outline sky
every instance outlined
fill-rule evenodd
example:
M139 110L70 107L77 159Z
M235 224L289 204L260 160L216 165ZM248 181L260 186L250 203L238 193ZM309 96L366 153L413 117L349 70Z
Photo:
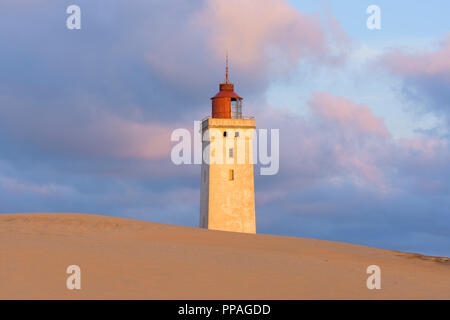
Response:
M237 93L244 98L243 114L255 116L257 128L280 128L280 171L272 176L255 175L257 233L322 239L432 255L450 256L450 23L448 17L450 5L447 1L359 1L215 0L131 1L81 0L61 1L39 0L2 0L0 4L0 213L46 212L98 214L195 227L199 219L200 165L174 165L170 158L172 130L179 128L193 129L193 120L200 120L211 112L210 100L224 77L224 59L227 49L230 57L230 76ZM67 30L67 7L73 3L81 7L81 30ZM381 9L381 30L368 30L366 8L374 3Z

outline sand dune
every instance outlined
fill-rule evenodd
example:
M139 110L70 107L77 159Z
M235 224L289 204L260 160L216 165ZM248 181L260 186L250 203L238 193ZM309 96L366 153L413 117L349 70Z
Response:
M135 220L83 214L0 214L0 299L450 299L450 264L447 258L431 257L327 241L276 236L241 234L151 223ZM74 264L81 267L81 290L67 290L66 285L66 267ZM374 264L381 267L381 290L369 290L366 286L366 267Z

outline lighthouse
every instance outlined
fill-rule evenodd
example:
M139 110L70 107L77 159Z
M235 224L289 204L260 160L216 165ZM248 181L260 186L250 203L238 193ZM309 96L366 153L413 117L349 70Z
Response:
M253 156L253 142L255 127L255 119L251 117L243 117L242 112L242 99L234 90L234 85L229 81L228 64L228 55L226 63L225 81L219 84L219 91L212 99L212 114L204 119L201 126L203 159L201 169L200 216L200 227L215 230L249 233L256 233Z

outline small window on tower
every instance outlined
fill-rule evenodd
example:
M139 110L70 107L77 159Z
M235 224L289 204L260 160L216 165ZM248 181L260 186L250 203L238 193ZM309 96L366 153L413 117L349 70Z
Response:
M229 179L230 181L234 180L234 170L232 169L230 169L229 174Z
M227 136L227 132L225 131L224 130L223 136L226 137Z
M237 132L239 131L235 132L235 137L239 137L239 132Z
M234 156L234 150L235 149L231 148L229 150L229 158L233 158Z

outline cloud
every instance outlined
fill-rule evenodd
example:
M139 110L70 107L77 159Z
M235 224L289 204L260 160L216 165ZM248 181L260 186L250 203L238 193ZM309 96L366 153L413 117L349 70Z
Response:
M2 104L0 108L0 132L7 134L10 138L19 142L24 142L44 152L69 156L83 157L146 159L147 160L167 158L170 153L170 135L173 130L172 126L159 123L154 123L123 118L99 106L93 106L87 105L80 101L71 104L58 110L53 107L34 106L35 110L39 108L39 119L27 116L28 111L34 113L33 108L25 102L17 100L0 97Z
M330 64L337 64L337 65L345 63L351 54L354 52L355 46L353 39L349 36L342 27L340 23L333 14L328 4L324 2L324 10L326 14L326 26L329 31L327 39L329 43L327 50L328 52L324 59Z
M151 160L151 164L137 166L146 173L163 170L155 169L163 162L167 162L171 144L169 137L172 129L179 127L190 127L192 120L201 118L210 112L209 96L214 94L223 76L224 51L230 48L231 72L233 78L248 85L238 86L239 90L258 96L263 94L272 72L265 66L285 60L289 68L304 58L316 62L328 55L328 31L317 16L300 12L286 1L265 0L261 1L227 2L210 0L194 3L182 0L175 5L164 2L157 4L142 1L131 4L120 1L103 7L90 1L80 0L83 16L83 29L76 32L66 30L63 18L60 28L55 27L65 15L65 4L53 6L49 4L30 8L5 4L2 22L9 27L0 29L0 42L7 44L0 53L0 66L6 71L0 74L0 131L3 135L8 159L15 162L22 152L36 159L39 153L45 161L80 160L97 164L102 159L114 162L128 159L133 162ZM17 37L11 37L7 29L17 30ZM97 171L107 170L109 164L102 164ZM133 165L133 174L138 174L138 169ZM49 33L52 37L41 37Z
M309 102L309 104L313 109L314 113L327 122L332 125L337 125L343 130L350 128L354 130L356 135L376 135L385 138L389 137L389 133L384 123L381 119L375 117L369 108L364 105L358 105L346 98L334 96L325 92L320 93L315 93Z
M324 181L337 186L349 183L378 192L387 192L389 188L382 165L377 157L383 158L390 147L391 136L382 120L374 116L368 107L364 105L359 105L347 98L336 96L326 92L315 92L307 103L311 111L311 117L300 116L294 112L268 106L259 109L258 126L274 128L280 128L280 175L272 178L280 184L279 189L288 190L295 188L306 188Z
M301 62L307 62L317 66L328 65L338 65L343 62L351 48L349 38L329 11L327 23L322 23L319 16L301 12L295 8L286 0L275 0L245 1L233 0L227 1L210 0L202 2L201 6L193 8L185 15L170 18L177 21L178 29L171 26L161 30L154 42L158 42L159 46L149 48L147 59L152 69L178 92L181 88L186 94L203 93L213 85L216 91L217 82L224 80L225 53L229 51L231 79L239 82L239 89L244 90L251 94L261 94L272 78L290 73Z
M444 116L447 120L450 129L450 110L448 107L448 101L450 101L450 58L450 33L445 36L443 40L435 50L421 51L406 50L401 48L393 48L376 60L381 66L402 79L402 92L405 97L416 104L421 106L421 109L434 112L438 116Z
M435 76L442 75L450 78L450 33L445 36L445 38L438 49L433 51L417 52L407 52L399 48L393 48L381 57L381 62L394 73L403 76Z
M268 106L259 110L258 126L264 127L268 124L274 128L280 128L280 174L271 178L273 184L261 189L263 202L279 201L293 190L303 190L321 184L338 188L348 185L381 196L393 196L411 192L416 193L425 192L437 195L446 193L450 188L450 184L445 177L450 174L448 167L450 159L450 146L447 139L420 134L407 138L394 138L387 129L383 120L375 116L367 105L356 103L350 99L325 92L315 92L307 103L311 111L311 117L301 116L290 111ZM269 197L267 191L275 185L284 192L273 192ZM258 179L267 181L267 178L257 177Z
M292 64L295 64L298 58L322 53L326 50L325 33L320 24L318 17L302 13L297 10L286 1L263 0L259 1L244 1L234 0L228 1L212 0L207 2L205 7L196 17L194 21L199 26L209 31L207 41L208 45L218 60L223 60L224 54L227 49L230 51L233 63L239 68L249 71L254 71L264 67L270 54L275 52L279 53Z
M225 51L229 48L231 79L237 82L237 91L245 93L245 97L262 95L273 77L289 74L297 64L304 61L319 66L336 64L346 54L335 56L334 47L347 48L345 33L334 18L334 24L320 22L319 16L301 12L286 1L265 0L261 1L193 1L180 0L175 3L139 1L131 4L123 1L112 2L105 6L88 0L80 0L78 4L84 13L82 30L71 32L65 28L64 19L66 5L62 4L55 6L41 0L42 6L34 7L7 5L0 20L3 26L0 31L0 42L6 44L0 53L0 67L5 70L0 76L0 91L20 96L26 85L27 97L38 101L51 100L56 104L63 104L68 96L88 96L92 99L103 100L108 109L121 116L126 115L131 105L140 110L144 121L153 122L158 121L171 122L175 113L178 117L201 118L210 111L209 98L216 93L218 84L224 78ZM15 29L16 37L10 36L8 29ZM41 37L50 33L52 37ZM329 12L329 20L333 19Z
M0 188L7 192L11 192L17 194L29 193L36 194L40 196L48 196L46 195L55 196L59 196L72 193L73 189L70 187L59 185L53 184L53 183L41 185L33 183L29 183L17 180L17 179L0 175Z

